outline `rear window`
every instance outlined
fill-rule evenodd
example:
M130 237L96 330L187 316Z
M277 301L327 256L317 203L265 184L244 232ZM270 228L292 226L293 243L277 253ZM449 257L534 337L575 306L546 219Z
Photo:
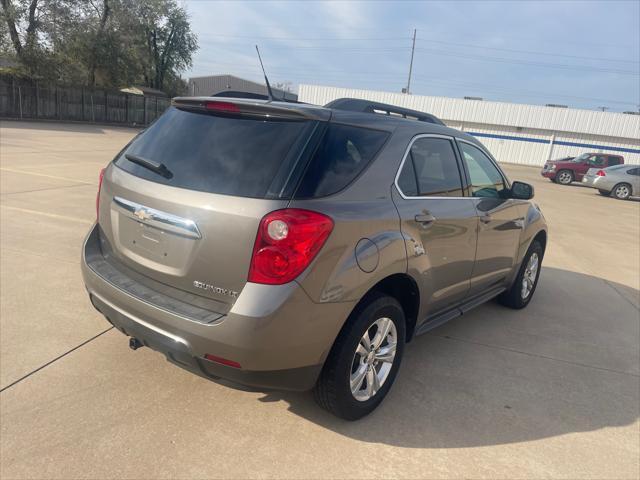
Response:
M609 167L605 170L612 171L613 171L625 168L627 166L623 165L616 165Z
M177 187L213 193L256 198L277 197L288 177L288 173L294 166L315 123L310 121L289 121L217 116L203 113L189 112L172 107L128 146L115 161L117 166L134 175L152 181ZM125 154L133 155L163 165L174 175L169 179L126 159Z
M388 138L389 133L377 130L333 123L329 123L327 130L307 168L296 194L296 198L311 198L327 196L338 192L343 189L359 175L376 155Z

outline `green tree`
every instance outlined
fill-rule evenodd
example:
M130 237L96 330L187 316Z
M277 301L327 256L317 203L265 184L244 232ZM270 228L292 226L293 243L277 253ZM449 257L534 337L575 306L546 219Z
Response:
M43 32L49 4L40 0L0 0L0 5L2 6L1 19L4 24L2 32L8 34L10 40L3 39L2 44L10 43L17 59L29 74L36 75L49 67L47 60L47 48L39 42L39 35Z
M137 5L131 10L138 11L138 17L141 23L146 48L144 77L146 86L163 90L168 79L174 82L177 75L192 65L192 56L198 48L197 37L191 30L187 12L173 0L128 0Z
M112 88L140 84L178 95L185 88L179 73L191 66L192 56L197 49L197 39L190 26L187 12L173 0L0 0L2 6L0 34L0 53L10 48L29 76L74 84Z

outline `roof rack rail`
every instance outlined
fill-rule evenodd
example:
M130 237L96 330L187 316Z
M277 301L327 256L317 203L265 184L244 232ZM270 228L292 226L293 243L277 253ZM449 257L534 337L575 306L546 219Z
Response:
M399 117L445 126L443 122L433 115L426 113L382 103L367 100L350 98L339 98L325 105L326 108L330 108L338 110L380 114Z

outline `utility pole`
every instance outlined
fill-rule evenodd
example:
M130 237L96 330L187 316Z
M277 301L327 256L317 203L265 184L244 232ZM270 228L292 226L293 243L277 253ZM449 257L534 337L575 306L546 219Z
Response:
M605 106L599 106L601 107L597 107L603 112L604 112L610 108Z
M412 47L411 56L407 86L404 93L409 94L410 94L410 85L411 81L412 69L414 54L415 49L416 33L416 29L414 29L413 36Z

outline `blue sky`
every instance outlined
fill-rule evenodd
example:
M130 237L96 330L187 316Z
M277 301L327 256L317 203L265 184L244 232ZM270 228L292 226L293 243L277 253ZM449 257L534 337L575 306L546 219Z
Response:
M583 108L607 107L613 111L639 110L640 100L640 1L512 1L411 1L341 2L284 1L276 2L187 0L185 4L191 16L192 27L199 37L200 49L194 57L193 67L185 77L227 73L254 80L262 79L254 48L258 42L271 83L290 81L295 89L303 83L399 92L407 83L413 28L418 29L411 88L412 94L460 97L477 96L490 100L539 104L554 103Z

